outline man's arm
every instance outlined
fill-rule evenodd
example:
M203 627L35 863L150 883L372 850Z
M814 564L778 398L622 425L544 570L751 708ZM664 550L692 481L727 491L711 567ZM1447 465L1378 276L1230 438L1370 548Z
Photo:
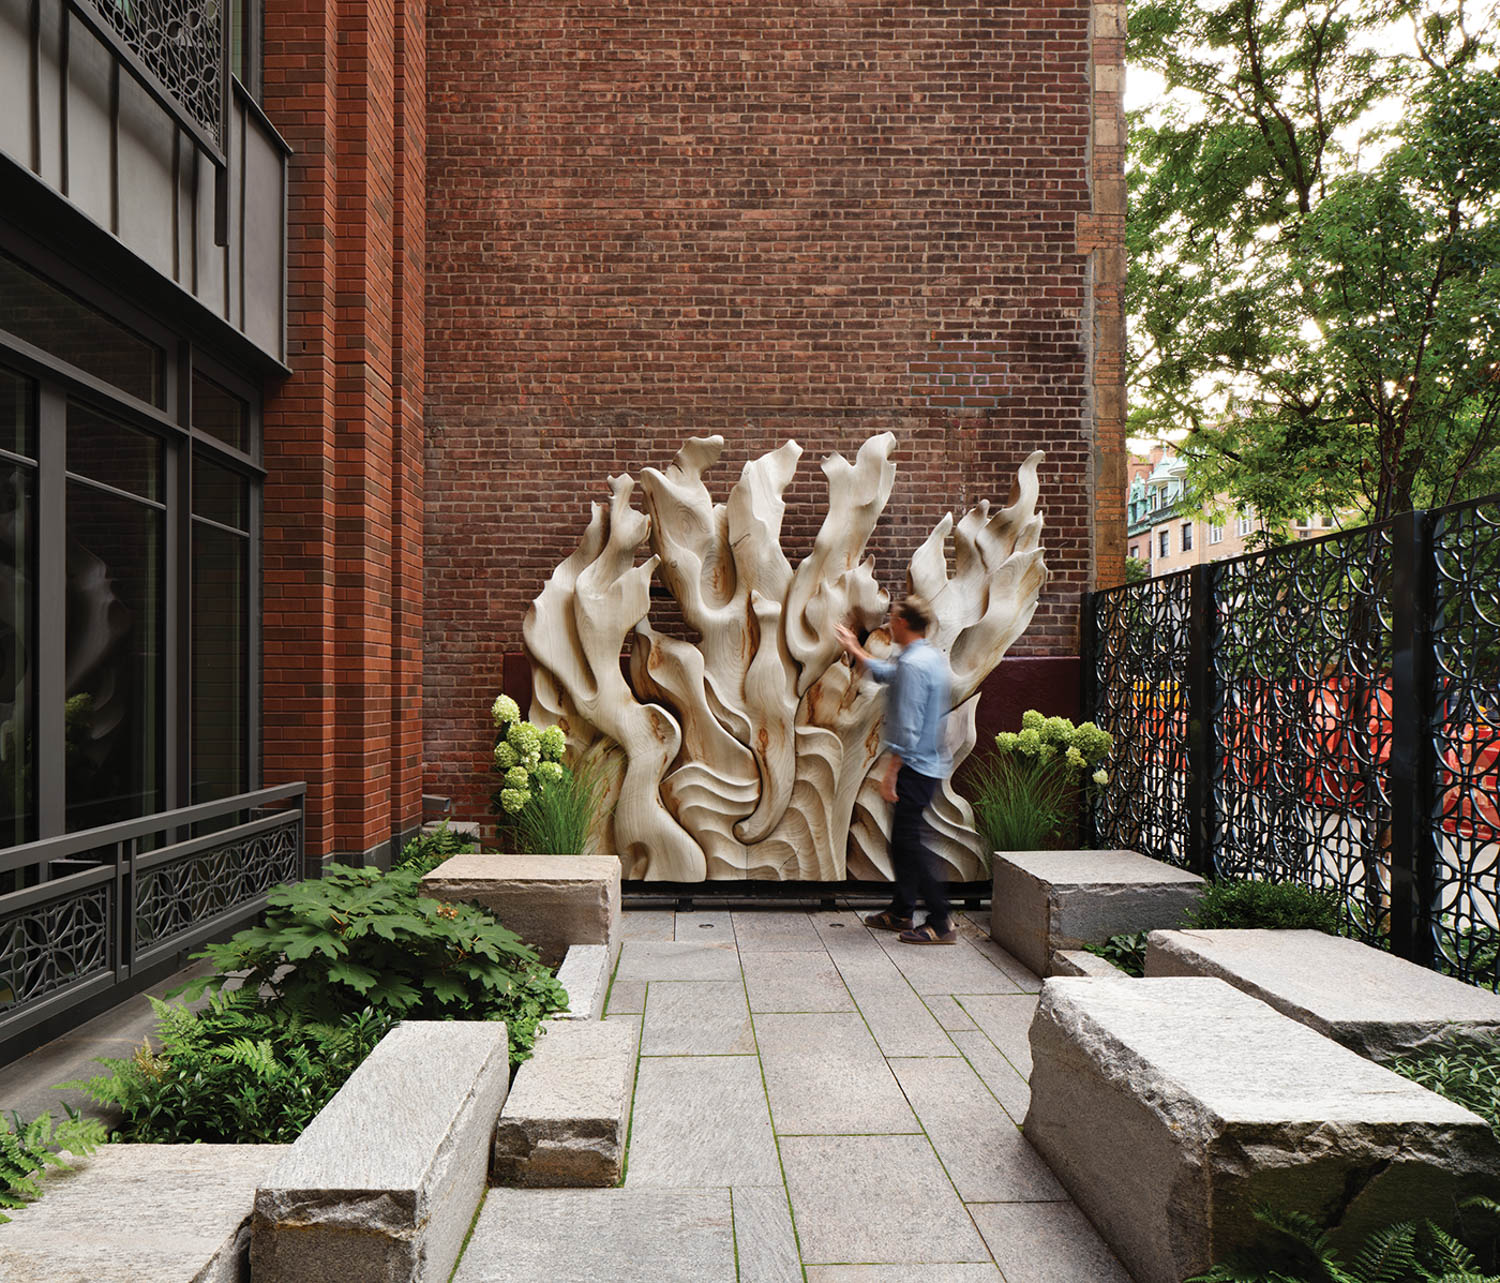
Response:
M853 631L843 624L838 624L835 629L836 637L843 649L873 677L879 682L888 683L895 674L896 666L895 661L878 659L869 653L859 642Z

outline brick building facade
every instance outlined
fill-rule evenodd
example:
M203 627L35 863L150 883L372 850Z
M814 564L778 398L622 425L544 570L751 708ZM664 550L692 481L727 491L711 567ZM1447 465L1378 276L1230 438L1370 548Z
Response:
M872 544L881 583L899 592L907 559L943 513L986 498L1005 502L1017 464L1035 447L1048 452L1042 476L1050 582L1035 621L993 683L999 704L1067 706L1076 688L1077 597L1090 586L1123 579L1123 4L1054 2L1021 7L962 0L931 4L601 0L566 5L430 0L428 32L428 193L424 718L427 791L454 797L462 815L485 813L488 701L506 673L518 685L521 624L528 602L578 539L608 474L666 465L687 436L722 433L729 444L709 483L722 498L745 460L794 437L808 450L791 490L783 543L794 561L807 549L825 508L819 459L888 429L898 437L896 488Z

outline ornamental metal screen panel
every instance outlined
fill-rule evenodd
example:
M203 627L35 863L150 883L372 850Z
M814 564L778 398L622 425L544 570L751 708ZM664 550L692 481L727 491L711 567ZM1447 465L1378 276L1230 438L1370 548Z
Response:
M223 145L224 74L223 5L217 0L75 0L98 14L191 120L197 123L216 144Z
M1432 904L1431 929L1439 966L1460 978L1500 988L1496 964L1500 935L1497 931L1497 863L1500 859L1500 497L1492 497L1434 513L1432 535L1434 608L1430 631L1434 691L1432 741L1437 777L1433 806L1436 858L1428 891Z
M1388 931L1391 716L1391 528L1389 523L1283 547L1215 565L1212 576L1216 622L1211 657L1219 754L1213 786L1211 844L1217 871L1224 876L1293 882L1339 892L1349 932L1372 943L1382 941Z
M1189 574L1179 573L1092 595L1095 644L1090 677L1096 694L1094 720L1114 737L1109 783L1097 794L1093 818L1097 846L1137 850L1178 865L1188 864L1189 801L1187 697L1190 659L1189 632L1191 585Z

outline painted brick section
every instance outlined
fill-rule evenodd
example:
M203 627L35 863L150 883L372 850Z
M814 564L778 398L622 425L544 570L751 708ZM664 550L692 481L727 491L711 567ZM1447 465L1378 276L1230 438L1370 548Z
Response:
M860 3L849 0L590 0L429 0L425 733L428 789L481 809L489 702L530 600L577 540L608 473L666 465L686 436L722 432L730 443L709 485L722 498L746 460L795 436L809 451L790 493L784 538L793 560L807 550L825 507L819 459L887 429L899 437L897 487L872 547L882 583L899 591L908 557L944 512L986 498L1004 502L1021 459L1040 446L1051 585L1018 655L1076 655L1078 598L1116 554L1094 517L1123 507L1123 439L1115 426L1096 436L1094 419L1124 410L1119 351L1102 352L1100 310L1117 308L1123 227L1095 206L1098 193L1118 172L1118 92L1099 81L1119 42L1080 0L999 6L984 0Z
M422 537L421 452L425 198L425 111L409 111L411 91L420 104L424 85L424 8L407 0L366 3L268 0L266 11L266 111L294 148L289 205L289 360L295 375L267 401L265 417L265 774L268 782L301 777L308 781L308 849L310 858L380 856L393 836L420 823L418 600Z

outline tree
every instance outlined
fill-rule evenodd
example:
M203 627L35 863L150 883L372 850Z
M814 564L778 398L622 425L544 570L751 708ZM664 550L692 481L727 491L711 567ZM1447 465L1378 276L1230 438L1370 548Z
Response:
M1166 78L1169 104L1132 118L1129 307L1132 319L1133 432L1145 436L1184 426L1190 500L1203 505L1219 494L1260 514L1271 531L1309 513L1357 509L1372 519L1500 488L1500 366L1500 93L1493 12L1476 28L1461 7L1441 0L1144 0L1131 13L1130 58ZM1397 24L1410 24L1410 52L1381 52ZM1381 119L1394 101L1403 107L1394 124Z

